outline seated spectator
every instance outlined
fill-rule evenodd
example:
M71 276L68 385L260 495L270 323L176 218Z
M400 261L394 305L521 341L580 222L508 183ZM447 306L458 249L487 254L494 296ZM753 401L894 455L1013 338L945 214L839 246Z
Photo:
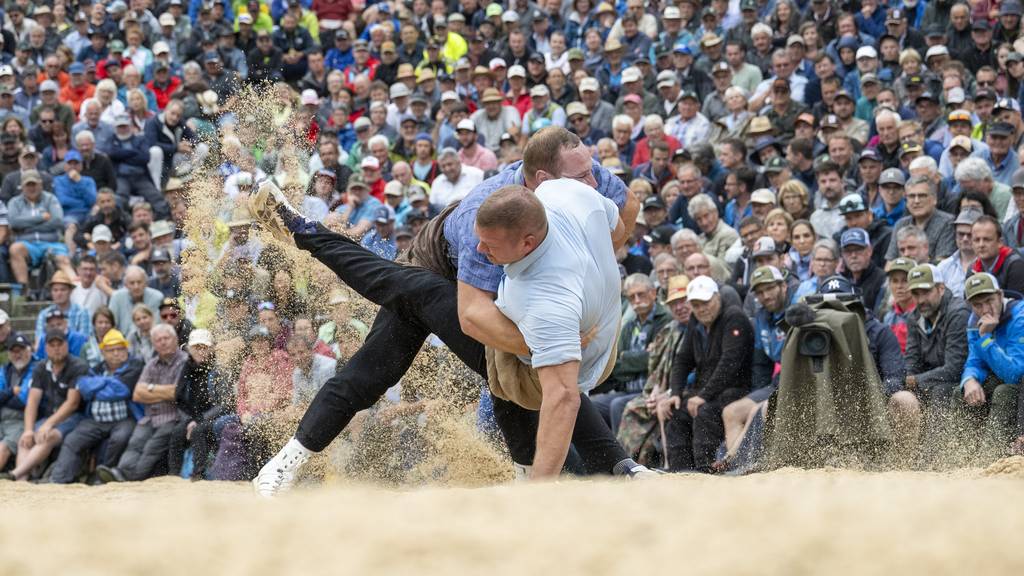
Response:
M292 406L304 406L311 402L313 398L328 379L334 376L337 366L336 360L326 356L315 353L313 348L314 340L307 334L301 335L293 334L289 339L287 350L294 369L292 376Z
M194 328L193 323L187 318L184 315L180 305L176 299L164 297L159 306L159 320L175 329L176 334L179 334L179 340L187 342Z
M905 353L907 338L907 317L912 312L916 305L908 286L908 274L917 264L914 260L900 257L886 263L885 269L889 296L883 306L882 321L894 334L899 342L901 353Z
M97 454L97 465L107 467L115 466L126 448L135 426L135 407L131 403L133 391L145 365L140 359L129 355L127 342L122 334L114 328L105 332L100 343L102 361L78 381L77 388L85 405L84 418L71 434L67 436L62 446L50 477L51 483L62 484L73 482L80 474L90 453L104 444L104 449Z
M899 256L905 258L924 263L931 262L929 247L928 238L924 230L914 225L901 227L898 232L894 234Z
M5 469L12 456L17 454L24 423L24 411L31 387L35 362L30 340L21 334L10 334L5 343L8 359L0 368L0 470Z
M251 424L262 416L289 405L292 398L292 378L293 368L287 353L282 349L275 349L273 345L274 339L268 330L262 326L256 326L250 330L246 339L248 354L241 366L237 390L237 413L243 424Z
M100 482L143 480L161 472L167 461L171 437L180 417L175 401L177 383L188 357L187 353L179 349L177 336L169 325L159 325L153 328L151 335L156 355L147 362L134 388L132 400L143 405L143 417L139 419L129 439L127 447L119 459L116 467L98 466L96 471Z
M176 298L180 293L180 279L177 274L170 254L166 249L160 248L154 248L151 253L149 261L152 268L152 278L149 280L148 287L160 291L165 298Z
M852 228L843 233L841 246L842 262L844 267L843 276L850 280L859 291L868 311L878 312L884 302L886 282L885 272L872 261L872 248L870 238L865 230L858 228Z
M199 329L192 332L187 345L188 357L176 387L175 402L186 416L180 420L171 441L169 469L173 472L181 469L183 455L186 444L192 448L193 465L191 479L198 480L206 477L211 453L216 451L217 441L214 424L222 417L231 413L232 405L230 401L231 387L216 365L213 339L208 331Z
M976 258L973 247L972 236L973 225L982 214L979 210L972 208L967 208L960 211L954 223L956 234L957 251L938 264L938 269L946 290L952 292L954 296L962 299L964 284L967 274Z
M70 329L67 317L63 311L58 308L48 310L45 320L44 326L42 331L37 333L46 334L55 331L64 333L70 355L76 357L81 357L84 349L88 341L88 336ZM40 339L36 351L35 358L41 360L47 359L45 342Z
M987 272L995 277L1000 289L1011 290L1019 294L1024 294L1024 258L1018 250L1011 249L1004 244L1001 227L996 219L987 215L981 215L971 227L972 245L977 258L970 268L968 276L982 272Z
M0 187L0 199L9 203L18 193L21 186L21 179L23 172L31 170L37 170L42 180L43 191L54 192L53 177L48 171L38 171L39 157L37 150L32 146L24 146L15 155L17 168L3 176L3 183Z
M86 129L74 134L75 147L82 156L82 174L91 177L95 182L98 190L108 189L114 191L117 186L116 172L110 159L104 152L100 151L97 140L98 136L90 130ZM114 137L111 129L110 137ZM105 149L109 149L108 145Z
M371 195L368 187L361 175L353 175L348 182L348 204L342 205L338 210L343 213L343 218L348 233L352 236L358 238L362 236L372 228L377 208L381 207L382 203Z
M474 187L482 182L484 178L484 171L472 166L463 166L456 151L449 148L440 151L437 159L442 173L433 181L430 197L430 202L436 209L441 210L452 202L463 199Z
M908 317L907 347L905 357L906 374L903 389L893 394L889 402L889 412L894 420L893 430L896 435L896 446L905 459L915 459L915 449L920 448L919 456L923 464L931 464L945 452L949 442L949 431L944 425L953 390L957 387L967 354L966 322L970 313L964 302L947 289L938 267L926 264L912 268L908 276L908 287L917 305Z
M140 359L144 362L148 362L153 357L154 351L154 347L149 335L152 329L155 324L153 311L144 304L135 304L132 310L132 315L133 329L128 338L129 346L129 351L132 356Z
M497 169L498 163L494 152L479 143L475 123L467 118L459 122L456 128L456 134L461 148L458 153L458 157L463 166L469 166L474 167L486 173Z
M945 258L956 251L955 232L952 224L954 217L937 209L937 193L935 184L929 177L913 177L906 183L906 203L908 215L900 219L894 226L894 233L898 234L901 228L912 225L920 227L928 237L929 255L933 258L940 260ZM899 256L899 247L890 243L886 256L887 261ZM927 260L914 259L921 263Z
M617 346L617 355L612 372L600 387L601 393L590 395L593 403L612 430L616 434L626 404L641 393L648 377L649 346L663 327L671 321L670 312L658 301L656 286L649 276L642 274L632 274L623 281L623 294L629 302L632 314L623 319Z
M394 235L395 229L395 211L388 205L378 206L374 219L374 228L367 233L362 239L361 244L370 251L387 260L394 260L398 254L396 240Z
M114 292L123 286L124 275L127 265L127 260L120 252L111 251L98 258L101 273L96 280L97 285L108 297L112 296Z
M745 395L750 390L751 366L749 360L753 353L753 332L750 322L739 306L724 306L717 285L708 276L698 276L687 285L687 297L693 311L693 316L703 329L699 331L695 325L688 330L681 349L674 361L670 379L671 395L659 402L657 408L659 420L665 422L669 471L693 470L709 472L715 460L715 452L724 437L721 412L725 406ZM691 371L697 375L691 386L688 377Z
M140 196L152 206L158 218L170 218L169 206L152 179L149 168L151 161L150 143L145 136L132 133L132 119L126 114L120 114L114 118L115 133L107 153L114 164L117 176L117 189L118 203L122 208L127 207L132 196ZM154 117L149 123L157 122Z
M839 244L842 232L851 228L860 228L867 231L872 244L872 260L878 267L885 267L886 253L892 238L892 230L883 219L876 219L874 213L868 209L863 197L859 194L851 194L844 197L839 204L839 211L845 221L845 226L831 238Z
M701 231L702 249L706 255L724 259L727 251L739 238L739 234L720 219L718 209L711 197L705 194L700 194L690 199L687 208L689 215L697 224Z
M151 270L150 258L153 250L152 239L149 229L149 224L141 221L135 221L129 226L128 235L130 242L130 247L125 249L125 253L128 258L131 265L135 265L140 267L148 274Z
M37 363L33 369L32 384L25 407L24 429L19 440L15 469L4 475L9 479L23 481L28 480L39 465L44 463L83 418L81 396L76 387L79 378L88 373L88 367L84 361L69 354L64 332L54 330L45 335L47 361Z
M967 322L968 354L960 381L960 389L954 396L956 413L963 422L971 427L959 435L962 442L971 443L975 441L973 430L980 432L980 452L976 455L983 459L998 457L1004 454L1012 439L1018 447L1024 439L1019 422L1014 426L1018 401L1017 397L1024 369L1024 308L1018 299L1006 298L995 276L985 272L979 272L967 279L964 293L972 312Z
M74 239L77 248L96 251L97 258L101 258L100 249L93 244L97 241L93 237L98 226L103 226L106 230L104 236L108 246L117 249L122 247L128 232L129 222L124 213L118 208L115 193L110 188L101 188L96 195L95 209L77 229Z
M68 279L75 278L75 273L70 261L67 248L60 240L60 235L64 229L63 211L58 200L53 194L43 191L41 187L42 180L36 170L23 172L21 179L21 193L12 199L8 206L8 218L14 242L9 248L10 266L16 282L28 286L30 268L38 267L47 256L53 256L55 264L63 271Z
M317 354L333 359L336 358L334 351L325 342L319 338L317 331L314 326L312 319L306 316L299 316L293 319L293 336L303 336L313 342L312 351Z
M79 282L71 293L70 300L72 304L88 311L92 316L98 308L106 305L108 298L99 288L96 283L98 270L98 264L95 256L87 254L80 258L77 270Z
M75 286L63 271L57 270L48 282L50 298L53 303L43 308L37 316L35 326L35 333L40 335L45 334L45 324L54 310L62 312L67 321L68 326L74 331L87 337L92 334L90 313L87 309L73 302L72 296Z
M831 238L845 226L845 222L839 208L841 200L847 193L843 180L840 167L830 160L817 163L815 170L820 200L817 208L811 215L810 220L819 237Z
M87 362L90 367L94 367L103 362L102 352L100 346L107 332L114 329L115 323L114 315L105 305L101 305L93 312L92 319L92 333L84 348L82 356Z
M118 330L129 335L134 331L132 311L137 304L144 304L156 315L163 297L161 292L147 286L148 277L143 269L137 266L128 266L124 272L124 287L113 291L109 305L115 316ZM110 265L116 264L111 261Z

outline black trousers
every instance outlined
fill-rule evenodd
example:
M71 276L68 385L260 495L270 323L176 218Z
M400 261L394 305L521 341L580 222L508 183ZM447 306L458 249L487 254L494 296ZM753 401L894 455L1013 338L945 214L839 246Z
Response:
M713 400L707 402L700 406L695 417L691 417L686 407L685 397L680 408L673 411L666 423L666 450L668 454L670 471L685 471L694 470L704 472L710 471L715 459L715 454L725 435L722 411L726 405L745 396L750 390L732 388L726 390Z
M424 268L402 265L380 258L347 237L318 226L315 232L294 234L295 243L327 266L353 290L381 307L363 344L338 373L322 387L300 422L296 437L308 450L321 451L342 431L356 413L371 406L406 373L428 335L434 333L468 366L482 376L487 377L484 346L463 333L458 320L456 283ZM588 472L609 474L616 463L628 457L587 397L581 394L581 403L574 429L572 441ZM514 461L520 464L533 463L539 414L492 396L496 420Z

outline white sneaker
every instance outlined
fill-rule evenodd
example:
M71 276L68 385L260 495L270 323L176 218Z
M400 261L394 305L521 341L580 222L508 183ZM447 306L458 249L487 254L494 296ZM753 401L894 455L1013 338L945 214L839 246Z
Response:
M256 194L249 196L248 205L250 215L280 241L287 244L294 243L290 231L309 224L299 211L292 206L285 195L272 180L267 179L259 184Z
M295 481L297 474L301 468L311 457L313 453L301 445L297 439L292 438L272 459L265 464L252 482L254 489L258 495L269 498L291 489Z
M650 469L643 465L637 465L629 470L628 475L632 480L649 480L663 475L662 472Z
M532 465L523 465L513 462L514 474L514 480L517 482L525 482L529 480L532 469Z

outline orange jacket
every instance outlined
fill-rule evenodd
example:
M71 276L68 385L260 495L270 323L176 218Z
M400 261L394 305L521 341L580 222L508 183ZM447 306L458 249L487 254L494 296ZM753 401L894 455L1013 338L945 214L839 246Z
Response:
M95 90L95 86L91 84L85 83L76 89L69 83L61 89L59 96L59 101L70 106L77 118L82 104L85 100L94 96Z

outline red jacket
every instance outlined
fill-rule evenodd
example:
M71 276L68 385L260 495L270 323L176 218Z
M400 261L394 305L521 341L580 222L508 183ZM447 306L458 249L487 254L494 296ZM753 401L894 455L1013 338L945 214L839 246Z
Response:
M173 93L182 85L182 80L175 76L171 76L167 85L164 89L158 88L154 79L145 85L155 94L158 109L163 110L169 102Z

